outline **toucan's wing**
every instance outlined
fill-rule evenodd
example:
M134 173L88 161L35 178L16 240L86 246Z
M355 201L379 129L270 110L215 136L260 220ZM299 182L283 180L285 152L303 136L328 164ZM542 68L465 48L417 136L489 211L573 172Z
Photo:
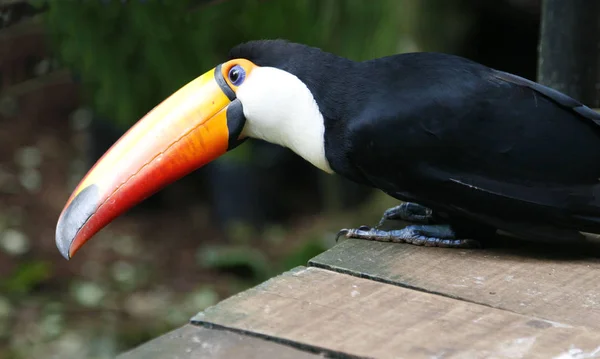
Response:
M386 102L380 111L373 111L352 124L351 160L371 184L389 193L403 193L415 200L463 209L468 212L512 220L560 221L562 225L580 226L583 217L586 224L600 231L600 186L600 130L600 115L577 101L554 90L519 77L479 66L467 61L444 58L441 65L439 56L432 60L422 57L410 64L413 71L398 74L394 103Z
M453 199L465 203L466 207L479 208L483 207L505 218L510 218L512 211L515 215L515 220L521 218L544 221L557 221L553 225L573 227L596 232L600 231L600 164L597 164L585 175L580 171L574 171L572 178L564 182L536 180L528 178L527 172L522 172L523 178L514 177L512 182L495 181L479 174L476 168L474 172L458 171L454 173L448 173L443 179L442 187L446 193L451 192ZM522 113L529 114L533 117L538 115L549 116L548 108L557 107L556 116L573 121L573 127L579 126L580 120L589 125L589 133L600 134L594 128L600 125L600 114L572 98L553 89L512 74L492 70L493 76L512 85L532 91L550 100L542 103L532 95L530 102L516 101L514 105L522 109ZM592 157L598 157L597 153L590 153L600 151L600 135L596 144L586 148L573 148L571 158L574 163ZM540 132L546 125L546 118L541 117L537 120ZM568 173L570 167L557 164L556 171ZM511 106L514 94L507 93L505 106ZM549 153L534 160L546 162L553 154ZM495 117L496 120L513 121L520 119ZM527 136L527 132L520 134L514 133L513 137ZM570 153L571 148L564 148L562 152ZM567 111L559 111L559 107ZM519 155L527 156L526 152Z
M525 86L555 102L557 104L567 109L569 109L579 114L583 118L590 121L599 126L600 126L600 113L599 113L584 105L578 101L558 91L540 84L512 74L495 70L492 73L496 78L519 86Z

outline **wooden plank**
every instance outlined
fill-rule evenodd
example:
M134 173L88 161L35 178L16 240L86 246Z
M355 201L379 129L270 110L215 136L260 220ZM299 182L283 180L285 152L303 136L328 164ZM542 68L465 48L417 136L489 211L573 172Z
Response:
M215 325L286 341L298 343L358 357L396 358L545 358L566 357L575 352L600 355L600 332L535 318L489 307L316 268L300 267L226 300L198 314L191 322L208 326Z
M208 329L188 324L150 341L132 350L118 356L117 359L151 359L156 358L164 359L168 358L175 359L209 358L214 359L246 358L267 359L312 359L321 358L321 356L305 352L280 344L256 338L225 331Z
M347 240L311 260L310 265L390 283L444 295L549 320L600 329L600 261L597 257L600 251L596 248L561 250L540 245L528 245L481 250L464 250L420 247L411 245L387 243L359 240Z

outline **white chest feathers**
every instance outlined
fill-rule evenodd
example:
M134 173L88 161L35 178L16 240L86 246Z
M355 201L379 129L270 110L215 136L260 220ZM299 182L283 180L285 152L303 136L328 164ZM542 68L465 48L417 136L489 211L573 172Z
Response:
M329 173L333 172L325 156L324 139L324 119L311 92L303 82L294 75L280 69L269 67L260 67L254 69L242 85L237 89L237 97L243 105L243 111L246 118L246 124L242 133L249 137L260 139L289 148L318 168Z

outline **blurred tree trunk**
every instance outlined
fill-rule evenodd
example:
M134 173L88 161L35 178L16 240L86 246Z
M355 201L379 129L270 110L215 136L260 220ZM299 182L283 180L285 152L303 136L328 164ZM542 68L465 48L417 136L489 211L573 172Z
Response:
M542 7L542 18L538 72L538 81L573 97L587 105L596 108L600 108L600 1L580 0L544 0Z

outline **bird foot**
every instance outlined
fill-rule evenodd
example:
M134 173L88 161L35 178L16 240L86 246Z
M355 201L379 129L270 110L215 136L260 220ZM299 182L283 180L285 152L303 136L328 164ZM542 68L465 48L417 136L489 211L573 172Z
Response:
M426 224L433 222L433 212L431 209L416 203L410 202L405 202L397 206L387 209L384 213L378 224L375 228L379 228L387 220L401 220L409 222Z
M457 239L454 231L450 225L410 225L402 229L385 231L366 226L362 226L356 229L343 229L339 231L337 236L336 241L342 236L349 238L361 239L385 242L405 243L422 246L452 248L477 248L481 247L479 241L468 239Z

